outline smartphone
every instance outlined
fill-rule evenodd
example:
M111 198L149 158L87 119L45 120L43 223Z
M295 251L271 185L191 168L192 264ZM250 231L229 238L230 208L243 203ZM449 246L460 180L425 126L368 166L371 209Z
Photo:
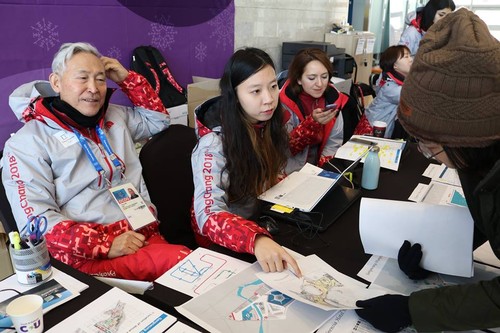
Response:
M327 104L323 110L324 111L333 110L337 109L337 104L333 103L335 104Z

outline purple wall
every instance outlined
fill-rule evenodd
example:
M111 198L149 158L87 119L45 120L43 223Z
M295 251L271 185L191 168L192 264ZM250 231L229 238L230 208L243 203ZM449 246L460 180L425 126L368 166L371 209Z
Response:
M153 45L161 51L177 81L184 87L192 81L191 76L221 77L224 64L234 51L234 0L49 0L24 0L10 1L0 0L0 27L5 37L0 57L0 148L4 145L6 139L22 125L16 118L8 105L8 96L20 84L38 79L48 79L53 55L62 43L81 41L89 42L96 46L102 54L119 59L125 67L129 67L132 50L139 45ZM126 104L127 98L120 92L113 97L113 102Z

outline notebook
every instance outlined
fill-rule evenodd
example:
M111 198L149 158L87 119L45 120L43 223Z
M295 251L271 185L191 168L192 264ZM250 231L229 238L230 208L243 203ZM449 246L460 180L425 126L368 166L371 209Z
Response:
M365 154L363 154L355 160L340 174L328 172L328 176L324 176L311 174L302 170L294 172L277 184L263 193L258 198L261 200L280 205L296 209L305 212L310 212L327 193L338 184L340 179L348 172L355 168Z

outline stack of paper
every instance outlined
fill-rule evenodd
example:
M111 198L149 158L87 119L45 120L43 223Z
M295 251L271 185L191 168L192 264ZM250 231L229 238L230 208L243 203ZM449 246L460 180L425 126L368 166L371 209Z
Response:
M411 201L442 205L452 205L456 206L467 207L466 200L456 170L448 168L443 164L430 164L422 175L431 178L431 182L428 184L418 184L408 199Z
M313 332L330 318L339 309L354 309L356 300L374 297L386 292L382 290L368 290L365 285L335 270L315 255L300 258L292 254L296 259L302 272L302 277L298 278L295 274L288 270L278 273L263 273L259 264L255 263L235 276L201 295L176 308L182 314L211 332L237 333L264 332L277 332L298 333Z

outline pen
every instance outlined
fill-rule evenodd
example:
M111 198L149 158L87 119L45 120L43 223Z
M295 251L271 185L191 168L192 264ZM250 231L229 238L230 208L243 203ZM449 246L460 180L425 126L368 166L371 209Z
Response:
M378 143L368 140L366 140L358 138L351 138L349 141L361 144L372 146L374 145L378 145Z

